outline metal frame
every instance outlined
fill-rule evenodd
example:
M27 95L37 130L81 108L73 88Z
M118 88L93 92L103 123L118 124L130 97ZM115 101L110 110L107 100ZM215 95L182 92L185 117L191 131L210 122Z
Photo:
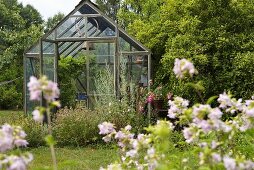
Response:
M104 14L98 9L96 5L88 0L82 0L76 7L73 11L72 11L60 22L54 27L50 31L40 38L40 40L25 52L23 61L24 63L24 110L27 114L27 107L26 93L27 89L26 84L27 84L26 79L26 58L39 58L40 64L40 75L44 74L43 73L43 55L48 53L42 53L51 46L51 44L47 46L43 49L43 42L48 42L53 44L54 52L54 80L52 81L58 82L57 75L58 65L58 61L61 55L72 47L71 51L77 50L74 56L80 51L83 42L106 43L114 43L115 47L114 68L114 81L115 95L118 99L120 96L120 70L120 59L121 55L130 55L137 56L139 55L144 56L148 56L148 82L151 78L151 51L133 37L127 34L124 29L120 28L118 24L116 23L110 18ZM69 37L61 37L69 31L75 26L76 22L73 23L68 26L58 35L58 29L70 18L78 18L79 22L84 20L84 24L80 25L79 28L84 29L84 34L76 37L77 32L73 32ZM100 30L100 32L93 37L87 34L89 30L90 31L94 28L93 23L89 22L91 24L92 24L90 28L88 28L88 19L92 17L99 17L103 19L108 25L104 30ZM122 51L120 48L120 37L122 38L137 50L140 51L132 51L131 47L130 51ZM96 13L92 14L76 14L84 5L88 5ZM114 36L103 37L99 35L106 29L109 28L115 32ZM38 53L34 53L28 52L36 47L39 43L39 49ZM60 50L61 46L68 42L72 42L69 44ZM73 48L74 42L80 42L78 45ZM89 92L89 83L87 82L87 89ZM93 34L97 32L97 30L91 33ZM53 34L53 37L47 38ZM148 84L148 88L150 91L150 87ZM89 66L89 62L87 62L88 66ZM87 77L87 81L90 80ZM43 104L41 99L41 105ZM150 116L150 110L149 112L149 118Z

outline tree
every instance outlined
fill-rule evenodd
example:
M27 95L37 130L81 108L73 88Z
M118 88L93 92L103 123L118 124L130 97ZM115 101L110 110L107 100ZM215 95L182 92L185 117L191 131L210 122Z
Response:
M197 98L190 87L183 82L179 83L176 79L171 69L174 63L175 58L190 58L198 68L199 72L198 80L205 80L200 82L207 87L204 93L205 97L211 96L222 92L225 90L231 90L239 97L249 98L251 94L248 89L239 88L239 78L244 77L250 82L251 78L247 76L247 70L236 66L236 63L243 62L247 62L246 58L252 56L254 49L253 43L254 29L253 25L254 13L254 4L248 0L235 1L231 0L215 0L211 1L201 0L171 0L157 1L151 0L144 2L138 1L126 0L128 8L120 9L119 16L123 22L125 22L130 33L135 36L148 47L152 50L155 61L160 61L160 66L156 68L157 73L156 78L156 82L167 84L169 89L173 91L178 95L188 97ZM248 87L245 83L241 86L249 89L253 89L254 85L248 82ZM237 71L237 76L233 74Z
M47 32L59 23L65 16L63 13L60 12L56 14L52 17L49 17L45 24L45 28L44 32L46 33Z
M22 78L23 74L23 56L24 50L28 48L42 33L42 25L41 27L42 20L40 15L32 6L28 6L24 7L23 5L19 3L15 0L0 0L0 63L0 67L1 73L0 78L0 82L3 82L15 79L19 77ZM21 78L12 83L0 86L0 92L1 96L0 104L0 108L6 109L9 108L16 108L17 105L22 106L22 100L23 82ZM7 95L9 97L3 97Z
M120 10L121 0L96 0L96 2L101 10L108 16L111 18L116 21L117 19L117 15L119 8Z

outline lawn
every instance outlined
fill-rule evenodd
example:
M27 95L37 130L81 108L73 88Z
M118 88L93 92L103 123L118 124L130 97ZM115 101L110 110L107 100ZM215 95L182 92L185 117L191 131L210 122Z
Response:
M87 147L83 148L57 148L56 150L56 154L58 163L58 167L59 169L68 170L85 170L98 169L102 166L105 166L104 167L112 162L117 159L117 155L114 149L98 147ZM30 165L29 169L32 170L41 170L52 169L51 164L52 166L52 160L51 160L49 148L45 147L40 147L38 148L30 149L29 152L33 153L34 159L34 160Z

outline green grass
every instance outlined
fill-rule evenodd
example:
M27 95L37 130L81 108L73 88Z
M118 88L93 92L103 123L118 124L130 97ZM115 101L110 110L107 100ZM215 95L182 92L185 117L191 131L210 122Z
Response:
M85 170L98 169L102 166L105 166L104 167L117 159L117 153L114 149L98 147L88 147L84 148L57 148L56 151L57 160L58 164L58 168L64 170ZM34 159L29 168L31 170L45 170L52 169L52 162L49 148L45 147L38 147L40 148L36 148L28 150L28 151L34 155Z

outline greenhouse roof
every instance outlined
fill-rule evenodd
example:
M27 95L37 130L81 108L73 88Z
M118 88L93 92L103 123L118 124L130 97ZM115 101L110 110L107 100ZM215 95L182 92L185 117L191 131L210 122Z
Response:
M137 40L133 37L128 34L125 30L121 28L110 18L100 11L97 5L93 3L89 0L83 0L75 7L76 8L72 11L61 21L47 33L41 37L40 41L51 42L58 42L60 47L63 46L63 48L59 49L60 55L64 51L69 50L68 51L81 49L84 41L112 41L117 38L121 38L118 40L124 42L129 45L130 49L119 50L122 52L131 52L135 51L144 52L150 53L149 49L144 46ZM40 53L39 41L35 44L24 53L28 55L36 53ZM43 52L47 51L47 49L43 49Z

